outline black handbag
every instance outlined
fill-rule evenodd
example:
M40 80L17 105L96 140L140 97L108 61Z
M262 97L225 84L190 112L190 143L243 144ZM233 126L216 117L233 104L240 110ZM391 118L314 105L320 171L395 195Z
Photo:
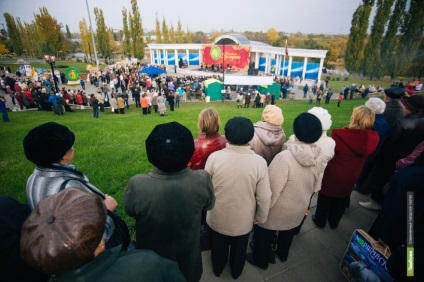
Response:
M125 221L120 218L117 214L111 211L107 210L107 215L113 220L115 228L111 236L104 246L109 249L115 247L122 244L122 250L127 251L131 238L129 232L128 226L126 225ZM69 181L74 180L79 182L83 184L94 194L98 196L103 199L105 199L104 195L93 189L82 179L74 178L69 178L62 183L60 187L60 191L64 190L66 185Z

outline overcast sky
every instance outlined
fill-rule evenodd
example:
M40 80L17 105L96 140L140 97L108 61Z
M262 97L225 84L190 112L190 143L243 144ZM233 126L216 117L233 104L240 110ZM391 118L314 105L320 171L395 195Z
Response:
M238 32L251 31L266 31L270 28L274 28L278 31L293 33L298 32L304 33L345 34L349 33L353 12L363 0L299 0L295 1L279 0L215 0L211 1L191 0L163 0L157 1L153 0L147 1L138 0L138 6L141 14L143 28L148 31L155 28L155 19L156 15L160 20L165 19L168 25L172 25L176 28L179 18L184 30L207 32L234 30ZM33 14L38 12L38 8L45 6L54 17L65 26L67 24L72 32L79 32L78 23L82 18L88 19L86 0L0 0L0 24L5 24L3 13L7 12L26 22L31 22L34 18ZM106 25L115 28L122 28L122 8L125 7L131 11L130 0L88 0L94 29L95 27L93 8L97 7L103 9Z

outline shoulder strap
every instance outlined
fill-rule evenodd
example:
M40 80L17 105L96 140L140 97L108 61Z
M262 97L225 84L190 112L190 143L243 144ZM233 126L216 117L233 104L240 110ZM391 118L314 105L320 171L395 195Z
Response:
M77 178L70 178L68 179L67 179L62 183L60 187L60 191L63 191L61 190L65 189L67 183L72 180L77 181L81 183L89 189L90 191L103 199L106 197L104 195L99 193L99 192L95 190L87 184L87 182L81 179Z

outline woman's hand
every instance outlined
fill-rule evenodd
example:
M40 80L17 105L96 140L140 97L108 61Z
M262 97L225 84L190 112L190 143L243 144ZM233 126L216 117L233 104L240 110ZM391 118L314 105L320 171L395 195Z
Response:
M106 207L109 211L114 212L118 206L118 204L116 200L112 197L106 194L105 196L104 203Z

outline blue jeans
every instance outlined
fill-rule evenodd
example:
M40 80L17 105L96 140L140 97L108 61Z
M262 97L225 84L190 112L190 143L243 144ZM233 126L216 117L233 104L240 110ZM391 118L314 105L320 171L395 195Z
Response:
M124 99L126 107L129 108L128 99L129 98L126 98Z
M4 112L2 112L3 117L3 121L6 122L10 121L8 117L8 114L6 109Z
M93 108L93 117L98 118L99 109L97 108Z

